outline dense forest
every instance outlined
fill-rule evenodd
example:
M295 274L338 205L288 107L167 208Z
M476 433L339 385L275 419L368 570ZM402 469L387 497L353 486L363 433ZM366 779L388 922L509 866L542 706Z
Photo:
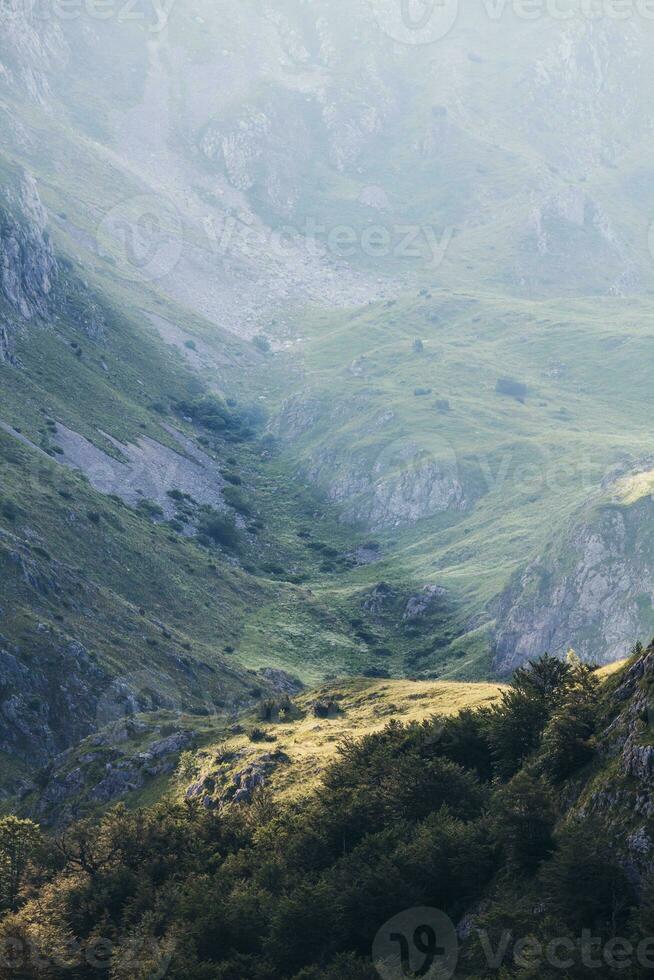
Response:
M51 838L26 818L6 817L0 823L2 977L165 977L190 980L372 980L377 976L546 977L650 976L654 947L654 874L637 860L638 838L653 832L651 794L633 759L648 757L650 684L654 683L654 648L637 647L625 668L605 682L573 655L565 662L546 656L518 670L498 704L406 726L392 720L382 733L342 742L338 761L326 770L320 788L299 805L280 805L264 787L250 804L210 811L194 802L170 800L134 812L118 805L96 822L85 819ZM384 939L384 927L402 913L402 925Z

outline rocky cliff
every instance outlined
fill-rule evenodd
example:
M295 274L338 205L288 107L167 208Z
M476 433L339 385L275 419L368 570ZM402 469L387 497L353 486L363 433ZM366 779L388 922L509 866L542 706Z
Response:
M67 45L61 28L66 18L58 19L48 5L41 4L36 0L4 0L0 7L0 86L4 85L12 92L44 106L50 102L51 96L49 73L52 69L63 64L67 56Z
M47 227L47 217L39 196L35 182L29 175L22 175L16 182L3 188L0 197L0 293L13 313L24 319L30 319L35 316L45 317L49 311L50 300L57 273L57 265Z
M522 662L546 652L562 657L571 646L586 660L604 663L624 657L635 640L648 640L654 630L654 558L654 501L647 495L631 503L607 501L579 514L544 553L520 572L498 602L494 666L500 674L509 673Z

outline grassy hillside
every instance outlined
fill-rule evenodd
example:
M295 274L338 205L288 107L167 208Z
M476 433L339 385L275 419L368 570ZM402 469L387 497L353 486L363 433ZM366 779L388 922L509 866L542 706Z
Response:
M646 302L604 299L601 311L590 301L528 303L487 294L453 293L435 289L426 294L353 312L348 318L308 312L295 327L293 351L305 369L292 398L280 407L280 429L292 443L292 456L350 515L367 515L393 558L379 568L383 577L409 577L447 587L462 605L463 616L492 619L492 602L524 561L540 552L555 528L562 528L580 505L602 493L602 483L619 464L627 467L650 455L651 391L645 367L654 343L654 323ZM432 466L460 483L465 501L435 514L425 494L424 510L411 519L399 511L395 517L375 504L396 487L417 485ZM503 394L497 387L502 378L519 385ZM355 413L343 412L343 405L356 406Z
M308 682L331 672L350 673L374 662L367 645L351 635L350 610L331 606L329 595L311 590L314 579L321 588L326 555L306 546L309 540L328 541L332 562L353 564L358 538L341 526L312 490L298 487L291 472L276 461L275 448L264 437L265 414L250 403L224 399L224 388L208 383L198 369L114 297L84 287L62 258L51 319L22 322L10 310L12 360L0 364L0 546L4 598L2 614L3 692L21 723L9 727L2 748L19 759L4 771L14 789L21 766L28 772L104 722L98 715L108 691L120 692L112 709L122 714L121 698L132 698L136 711L170 705L199 714L252 703L271 689L255 672L262 667L285 667ZM88 676L76 687L79 664L63 660L72 685L61 704L55 703L57 666L71 649L80 650ZM228 361L235 348L246 363L261 357L247 344L213 335L213 348Z
M261 770L265 775L265 784L279 799L300 800L317 784L328 765L336 759L339 747L345 739L359 738L383 730L392 718L404 724L423 721L434 715L444 718L497 701L502 688L494 684L445 682L377 681L358 679L354 681L324 684L296 698L279 714L280 701L266 702L256 713L243 716L238 724L243 734L231 735L228 728L223 736L184 760L178 786L182 792L187 791L189 781L198 787L213 784L216 797L229 793L240 773ZM252 740L252 732L265 736L261 743ZM266 770L272 752L272 765Z
M256 707L242 706L240 711L224 700L210 702L206 690L199 711L185 710L175 689L168 689L169 700L140 713L112 718L109 697L101 705L102 728L56 759L55 764L41 770L35 787L21 797L20 810L52 826L99 813L120 799L132 808L169 800L201 798L209 808L231 803L239 788L243 789L241 802L248 802L263 784L280 800L299 801L314 788L345 742L381 731L393 719L404 724L424 721L434 716L453 717L461 711L495 703L504 688L493 684L359 679L333 681L299 693L266 693L268 674L258 679L250 675L250 683L259 685ZM152 661L142 675L156 685L158 678ZM5 811L15 805L15 801L6 802Z

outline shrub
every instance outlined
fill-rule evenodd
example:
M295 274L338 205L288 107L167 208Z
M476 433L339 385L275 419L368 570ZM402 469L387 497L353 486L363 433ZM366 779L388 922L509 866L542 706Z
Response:
M14 501L9 498L3 498L0 504L0 511L6 520L12 522L17 519L19 512L18 508Z
M502 377L497 380L496 387L496 394L505 395L514 398L522 403L526 400L528 390L526 384L509 377Z
M286 570L283 566L278 563L274 562L267 562L262 565L262 571L267 574L276 575L284 575Z
M178 411L192 419L195 423L215 432L223 434L238 433L243 427L243 421L240 416L233 412L225 401L216 395L206 395L198 398L180 402L177 406Z
M275 742L275 737L269 734L263 729L255 725L248 733L249 740L254 743L269 742Z
M164 516L164 512L160 505L153 501L146 499L141 499L138 504L137 507L139 511L151 519L159 519Z
M210 541L223 547L232 550L237 549L239 542L239 536L238 531L233 521L229 516L221 514L216 511L204 517L198 527L198 532L199 536L209 539Z
M259 334L252 338L252 343L254 347L258 350L263 353L268 353L271 349L271 345L269 340L264 334Z
M382 679L390 679L391 676L388 670L378 667L370 667L363 670L363 676L367 678Z
M244 516L250 516L252 512L251 507L241 492L235 486L225 486L222 492L225 502L235 510Z
M314 716L321 719L333 718L342 713L342 710L336 701L332 699L324 699L314 703L312 709Z

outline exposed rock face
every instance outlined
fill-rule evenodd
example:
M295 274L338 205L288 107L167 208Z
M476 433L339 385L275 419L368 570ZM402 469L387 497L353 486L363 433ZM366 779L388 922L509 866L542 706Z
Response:
M424 518L447 511L464 511L468 505L463 486L447 462L425 458L413 457L405 468L387 470L383 465L367 479L363 478L359 483L362 491L344 504L344 516L354 522L362 521L373 530L410 525ZM334 483L330 488L330 498L337 500L349 497L350 482L346 479Z
M35 0L4 0L0 7L0 84L5 84L14 92L35 102L46 104L50 95L48 72L54 65L61 64L68 52L58 19L50 13Z
M249 804L258 790L263 788L272 774L282 765L288 765L291 759L283 752L278 750L273 752L264 753L254 758L250 757L245 765L236 771L226 772L220 769L191 784L187 789L185 795L186 799L199 799L206 808L214 809L227 804ZM233 762L237 762L243 753L238 752Z
M0 324L0 363L13 363L14 359L12 350L10 334L8 328L5 326Z
M422 519L447 511L466 511L470 502L455 467L449 458L433 458L429 452L422 452L409 440L395 453L392 447L382 449L377 460L371 461L364 456L346 459L335 449L322 454L311 466L308 474L312 480L325 487L329 499L341 506L342 515L346 521L364 524L373 530L411 525Z
M420 593L411 596L407 602L403 616L403 621L410 621L422 618L435 608L437 608L448 592L445 588L433 585L426 585Z
M367 593L362 602L362 609L370 616L378 619L383 617L392 613L400 597L398 591L389 584L385 582L379 582Z
M198 503L224 509L221 491L225 483L217 464L189 440L171 426L169 432L180 445L180 452L176 452L168 447L145 436L136 444L123 444L112 438L106 437L120 453L120 459L108 454L82 436L60 423L57 428L56 441L63 453L60 458L61 463L85 473L93 486L102 493L119 495L130 506L136 506L140 501L149 500L160 506L165 517L170 518L175 514L175 506L167 492L174 489L190 494Z
M108 678L82 645L76 641L56 643L53 650L45 637L42 652L26 655L19 649L2 642L0 637L0 750L39 765L43 765L58 752L89 734L95 727L98 700Z
M624 657L637 639L648 639L654 624L652 609L654 597L654 562L652 558L654 503L649 496L629 506L603 505L573 524L567 534L520 573L501 598L497 611L495 669L502 674L510 672L522 662L546 652L563 657L571 645L584 658L603 663Z
M0 202L0 293L14 312L25 319L47 315L57 271L57 266L47 228L47 218L32 177L23 176L17 188L6 188Z
M119 749L114 738L116 731L110 731L107 738L103 732L85 741L81 748L60 754L53 762L39 796L34 815L48 824L62 825L79 817L92 805L104 805L116 801L141 788L150 780L160 775L172 773L176 767L180 753L194 742L194 732L187 730L180 730L169 735L155 738L144 751L132 755ZM131 721L127 737L139 736L146 727Z
M295 96L281 90L269 93L263 106L243 106L238 117L231 121L209 124L201 143L202 152L210 161L219 163L234 189L253 193L281 216L292 217L299 199L303 173L310 168L310 152L313 142L313 136L304 118L304 101L299 95Z
M365 440L360 449L348 452L338 434L338 427L349 420L354 412L368 410L369 397L364 391L354 399L328 402L298 394L287 400L274 427L275 434L284 439L301 444L304 437L316 431L334 430L314 449L306 469L308 478L323 488L329 499L339 505L344 521L364 524L373 530L411 525L422 519L444 512L468 510L473 501L473 494L465 485L452 447L444 444L437 450L423 447L416 438L383 439L385 424L393 421L393 413L386 413L361 427L362 435L380 432L372 446Z
M291 675L284 670L268 667L260 670L258 673L270 688L273 693L292 696L296 695L304 689L303 683L297 678Z

